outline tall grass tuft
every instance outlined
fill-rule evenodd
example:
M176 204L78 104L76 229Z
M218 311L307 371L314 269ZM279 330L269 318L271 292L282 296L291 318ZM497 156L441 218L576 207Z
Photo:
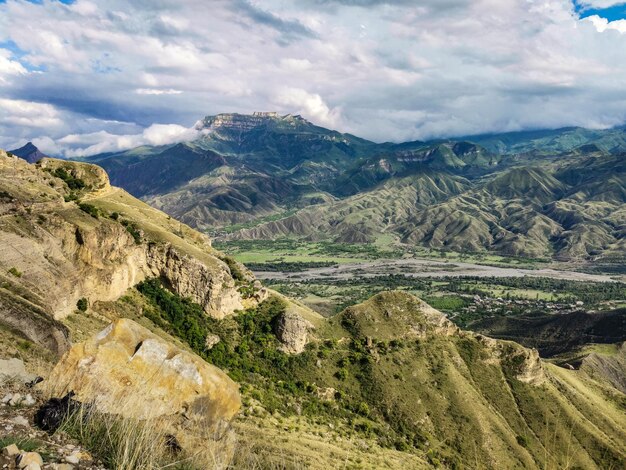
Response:
M139 420L112 414L105 414L91 411L88 407L84 406L66 418L59 430L66 433L77 440L95 456L102 460L106 467L121 470L150 470L176 464L176 456L169 452L166 445L167 434L163 426L152 420Z

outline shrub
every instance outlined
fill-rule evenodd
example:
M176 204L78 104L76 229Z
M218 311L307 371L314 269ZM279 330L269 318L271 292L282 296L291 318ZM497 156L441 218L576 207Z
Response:
M94 411L88 407L83 407L65 419L58 431L67 434L77 440L96 457L102 460L106 467L122 470L154 470L166 468L183 469L224 468L224 462L220 462L213 446L209 442L203 450L194 450L193 454L173 449L172 438L165 423L157 418L150 418L143 420L128 418L115 414L106 414ZM128 407L132 404L121 403L120 407Z
M84 298L82 298L78 300L77 305L77 309L81 312L86 312L88 308L89 304L88 299Z
M346 380L349 374L347 369L345 368L341 368L335 373L335 377L340 380Z
M139 231L135 225L133 224L127 224L126 226L126 230L130 233L134 240L137 245L141 244L141 235Z
M364 402L360 402L357 406L355 411L359 414L363 416L368 416L370 413L370 409L368 404Z
M240 267L240 266L232 257L224 255L225 256L220 256L220 259L227 264L232 276L236 281L243 282L247 280L246 277Z
M70 191L70 194L65 196L64 197L64 201L67 202L78 201L78 196L74 191Z
M521 446L526 448L528 445L528 441L526 437L521 435L517 435L516 438L517 443Z
M68 171L63 168L58 168L52 171L52 175L63 180L71 190L79 190L85 188L85 184L83 180L75 177L68 172Z
M99 216L100 212L98 208L90 204L84 203L79 203L78 205L81 210L87 213L91 216L97 219Z
M11 267L8 271L8 273L9 273L16 277L21 278L22 276L22 272L21 272L16 268L15 267Z

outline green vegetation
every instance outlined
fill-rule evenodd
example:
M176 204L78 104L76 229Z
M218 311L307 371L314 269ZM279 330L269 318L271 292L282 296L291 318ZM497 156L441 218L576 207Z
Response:
M98 208L93 205L86 203L82 202L78 202L78 207L84 212L85 212L94 218L98 219L100 215L100 212Z
M624 264L619 232L614 228L622 226L621 208L626 201L624 190L626 174L621 153L626 147L625 129L598 130L574 129L471 137L463 140L379 144L325 129L299 119L274 117L249 123L247 116L237 116L235 126L220 129L219 137L207 136L200 142L177 144L165 149L148 147L91 158L109 171L113 182L163 208L193 222L216 238L321 240L325 243L360 245L362 255L342 248L339 253L283 253L279 262L312 261L333 261L332 256L372 259L368 250L403 242L402 252L421 251L450 259L483 259L489 263L529 266L556 260L578 262L622 273ZM244 263L275 262L277 255L266 251L240 250L232 255Z
M503 345L501 366L487 360L495 354L489 345L470 336L437 335L422 314L418 300L398 292L381 294L364 303L347 309L315 333L321 340L309 344L303 354L292 356L282 353L273 332L275 319L286 307L278 298L270 298L257 307L219 321L207 318L200 307L165 290L157 280L149 280L137 287L150 305L142 311L155 324L183 339L202 357L220 367L241 384L244 405L243 416L281 420L296 417L308 420L317 427L330 426L342 436L374 439L383 447L423 456L432 463L448 468L462 468L461 462L470 454L478 461L511 462L516 459L526 459L529 452L538 461L548 460L551 467L559 468L571 457L562 444L575 435L578 455L587 455L601 467L613 466L621 457L594 432L597 412L585 409L576 425L561 417L565 405L555 388L548 389L520 382L516 374L525 373L526 357L518 345ZM488 416L506 423L504 434L484 429ZM222 340L210 350L205 349L206 334L216 334ZM488 451L475 444L487 436L498 445ZM606 422L605 432L618 433L619 424ZM543 441L544 433L558 434L558 443ZM596 398L609 407L609 398ZM405 400L408 395L420 400ZM418 337L412 331L422 331Z
M326 241L318 242L309 242L286 238L282 238L275 240L237 240L225 242L218 242L214 244L215 248L230 255L247 266L253 265L260 270L277 270L281 267L294 267L298 269L306 269L307 263L317 263L312 267L324 267L324 265L360 261L365 261L369 259L398 258L402 256L402 251L389 246L364 245L343 243L335 243Z
M187 455L177 455L167 448L168 433L163 423L153 419L142 421L111 414L100 413L85 406L66 418L57 432L64 433L77 440L104 463L105 467L123 470L155 470L165 468L171 468L175 470L189 470L213 467L214 462L210 461L210 449ZM120 408L124 406L131 406L120 403Z
M145 310L143 314L161 328L184 340L198 355L226 371L233 379L241 384L245 402L258 401L268 413L279 412L287 416L294 416L300 413L330 422L340 419L355 424L357 416L368 414L362 400L355 401L346 396L338 401L339 409L332 402L322 400L318 395L319 386L307 378L307 371L315 371L317 359L333 349L332 342L310 349L298 356L287 355L278 349L280 344L273 333L275 320L285 309L283 301L273 296L256 307L219 321L207 317L200 306L186 299L182 299L163 288L158 280L152 279L139 284L137 288L150 302L152 308ZM208 333L218 335L221 341L208 351L205 345ZM393 447L393 443L386 438L381 438L386 447ZM369 436L377 427L372 425L367 432ZM355 426L352 432L359 432L359 428ZM347 365L351 361L347 358L343 364Z
M122 220L121 223L126 229L128 233L132 236L134 240L137 245L141 244L142 240L141 234L136 224L130 221L126 220ZM114 220L118 220L118 218L114 218Z
M293 262L275 261L277 262L255 263L247 263L246 267L253 271L274 272L300 272L311 269L330 267L338 266L337 264L331 261L299 261Z
M89 306L89 302L88 299L84 298L82 298L77 301L77 307L78 311L82 312L86 312Z
M21 278L22 276L22 272L21 272L15 267L11 267L8 271L8 273L18 278Z
M226 263L231 273L231 276L238 282L245 282L247 278L244 274L240 265L232 257L228 256L220 256L220 259Z
M67 185L70 190L74 191L84 189L86 186L83 180L75 177L69 172L65 168L60 167L51 172L52 175L63 180Z
M283 294L300 300L325 314L337 313L347 307L363 301L380 292L388 290L405 290L425 299L436 308L452 315L455 322L462 326L466 326L485 315L504 314L509 308L488 312L484 309L478 309L473 312L464 311L475 296L514 301L532 301L532 305L522 304L513 308L521 313L530 311L548 312L547 303L573 304L579 301L584 303L584 308L607 308L618 306L626 300L626 284L618 282L592 282L574 281L535 277L511 277L507 278L485 277L423 277L417 278L396 274L372 276L357 276L345 279L320 276L310 280L294 279L265 280L265 283Z

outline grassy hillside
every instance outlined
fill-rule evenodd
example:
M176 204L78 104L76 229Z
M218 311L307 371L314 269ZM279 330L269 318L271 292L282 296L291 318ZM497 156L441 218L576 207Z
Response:
M272 321L287 307L279 298L271 298L253 310L219 322L198 315L197 307L163 290L158 283L150 282L116 304L101 304L98 311L130 316L158 330L175 335L207 360L223 368L242 385L245 409L236 424L244 443L280 467L329 468L345 463L356 468L418 468L438 465L444 468L619 468L626 456L624 400L622 393L591 379L584 371L571 371L541 362L537 355L511 342L493 340L457 329L438 312L407 293L385 292L328 320L316 319L315 339L300 356L289 356L279 351ZM209 351L204 348L203 337L210 334L218 335L221 341ZM179 330L175 322L197 319L197 328Z

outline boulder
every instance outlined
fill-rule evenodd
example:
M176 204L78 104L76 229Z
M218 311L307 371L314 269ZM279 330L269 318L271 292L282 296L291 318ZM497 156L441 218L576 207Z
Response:
M296 313L288 310L279 315L276 321L275 328L275 333L279 341L282 343L281 348L284 352L291 354L298 354L304 351L308 338L308 334L314 327L311 323Z
M166 342L132 320L119 319L102 331L85 342L75 345L62 358L52 372L48 380L48 394L58 397L74 391L76 400L94 407L99 411L136 419L156 419L167 424L168 429L184 447L199 437L206 439L222 439L229 430L229 422L239 410L241 403L238 387L224 372L193 354L182 350Z
M5 360L0 360L0 386L8 382L16 382L20 384L26 384L36 379L36 376L27 372L22 360L15 358Z
M41 467L43 465L43 461L39 453L33 452L24 452L17 456L16 461L18 468L22 469L27 468L32 465Z
M14 444L11 444L5 447L4 447L2 451L2 455L9 457L13 457L18 456L20 452L18 447Z
M220 337L217 335L212 334L208 334L206 338L205 345L207 350L210 350L221 341Z

